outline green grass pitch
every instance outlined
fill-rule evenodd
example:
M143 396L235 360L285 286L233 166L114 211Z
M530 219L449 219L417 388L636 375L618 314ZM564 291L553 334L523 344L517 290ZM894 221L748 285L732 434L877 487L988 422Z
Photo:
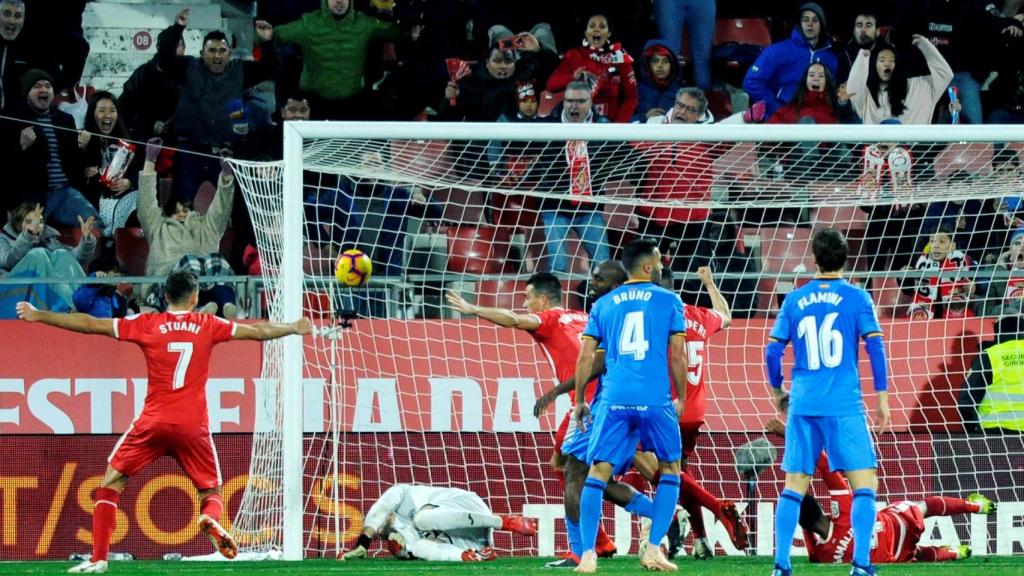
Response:
M374 559L345 562L329 560L309 560L298 563L276 562L246 562L228 563L151 561L113 562L107 574L131 576L167 576L186 575L207 576L249 574L311 576L329 574L369 576L458 575L481 574L495 576L530 574L542 575L573 574L567 570L544 569L542 564L549 559L527 558L502 558L493 562L477 564L406 562L390 559ZM880 566L880 574L886 576L958 576L962 575L1013 576L1024 574L1024 557L978 557L963 561L934 564L901 564ZM681 559L679 574L687 576L768 576L772 567L770 558L718 557L709 561ZM0 562L0 575L14 574L27 575L61 574L74 564L69 562ZM598 574L615 575L652 574L641 569L635 555L600 561ZM849 566L833 565L811 565L801 558L793 561L796 576L846 576Z

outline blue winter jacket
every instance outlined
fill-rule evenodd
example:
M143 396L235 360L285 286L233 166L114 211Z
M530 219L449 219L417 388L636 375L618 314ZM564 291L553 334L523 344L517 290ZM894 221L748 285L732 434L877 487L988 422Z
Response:
M750 68L743 81L743 89L749 94L751 104L763 100L766 104L766 121L774 111L790 102L795 96L799 83L804 79L807 68L811 63L819 61L827 67L834 76L837 72L838 60L827 37L819 48L812 47L804 37L800 28L798 27L793 30L789 39L775 43L765 49Z
M677 60L673 58L671 62L672 71L670 75L671 81L667 87L661 88L654 83L651 76L648 62L653 48L657 46L664 47L671 55L672 51L664 40L656 39L647 42L642 53L641 61L634 67L640 71L637 75L638 87L638 105L635 113L631 120L633 122L646 123L646 113L653 108L659 108L666 112L674 106L676 94L681 86L679 79L680 71Z

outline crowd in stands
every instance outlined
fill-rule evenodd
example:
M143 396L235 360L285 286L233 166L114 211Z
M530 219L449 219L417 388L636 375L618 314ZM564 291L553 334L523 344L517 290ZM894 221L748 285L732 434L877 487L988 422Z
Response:
M251 58L234 57L238 48L224 31L208 31L196 57L186 55L187 7L158 35L154 57L134 71L119 94L97 90L89 99L83 127L57 103L79 83L88 52L80 24L84 2L71 2L44 18L31 0L0 0L0 134L2 207L10 216L0 238L0 273L11 276L103 277L126 273L117 231L141 228L148 245L144 273L160 275L185 266L209 277L260 270L251 217L225 157L268 161L282 157L282 122L295 119L688 124L727 122L798 124L1024 123L1024 9L1021 2L903 0L893 3L772 3L771 7L702 0L564 2L557 7L531 0L511 4L452 0L317 0L259 3ZM731 268L742 227L812 224L803 210L724 211L698 207L638 207L625 231L611 227L606 209L586 197L618 192L646 200L706 203L711 199L711 164L730 150L725 144L579 142L533 146L490 143L453 144L449 152L460 169L484 179L562 195L534 203L547 270L572 272L569 242L575 234L591 263L612 257L627 234L658 236L676 271L689 271L721 255L720 268ZM1021 199L1010 195L1003 200L875 204L863 207L862 270L974 270L956 279L914 277L903 283L912 317L995 313L1024 290L1024 284L1004 277L1024 268ZM757 178L787 182L854 180L867 193L889 194L915 181L944 180L951 186L993 185L1024 192L1019 149L996 144L983 171L940 175L935 150L895 143L865 147L804 142L757 147ZM361 229L373 226L378 276L401 275L406 218L446 219L445 210L426 191L308 173L305 180L309 239L334 250L358 243ZM0 293L0 317L11 317L8 302L27 297L52 309L101 309L120 315L135 305L160 309L159 293L147 285L130 302L108 284L74 285L14 285ZM714 43L723 16L752 17L778 40L770 45ZM230 284L203 285L204 310L235 316L239 304ZM359 211L360 199L377 205L375 222ZM742 92L750 103L741 111L730 106ZM980 279L978 265L1004 273Z

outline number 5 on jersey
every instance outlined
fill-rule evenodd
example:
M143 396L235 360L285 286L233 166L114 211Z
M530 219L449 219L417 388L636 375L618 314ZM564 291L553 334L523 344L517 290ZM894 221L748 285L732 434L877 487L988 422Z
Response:
M167 351L171 353L175 353L179 354L177 364L174 372L172 388L176 390L184 387L186 374L193 352L193 344L190 342L171 342L167 344Z
M619 342L619 353L623 355L632 355L635 361L641 361L645 359L646 353L649 349L649 344L645 337L644 322L644 316L642 311L634 311L626 314L622 331Z

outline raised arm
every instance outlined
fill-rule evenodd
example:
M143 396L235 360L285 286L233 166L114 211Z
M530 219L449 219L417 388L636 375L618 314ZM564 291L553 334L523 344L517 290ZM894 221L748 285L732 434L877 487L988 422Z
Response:
M309 334L311 330L311 324L308 318L303 318L297 321L289 323L276 323L264 322L252 324L237 324L236 330L234 336L234 340L255 340L262 341L271 340L291 335L302 335Z
M867 80L869 73L870 51L861 49L851 67L850 73L846 83L846 92L855 112L863 117L866 106L868 101L871 97L867 87Z
M712 276L711 268L707 267L700 267L697 271L698 276L707 290L712 301L712 308L723 317L722 325L723 329L729 326L732 320L730 305L720 291Z
M912 44L920 51L926 62L930 72L928 80L930 88L932 103L937 102L941 99L954 76L953 70L937 48L927 39L920 35L913 35Z
M30 322L39 322L67 330L85 334L101 334L115 338L114 319L96 318L90 315L81 313L60 313L35 309L33 305L27 302L19 302L16 306L18 317L23 320Z
M446 300L453 309L463 314L476 316L503 327L511 327L526 330L534 330L540 327L540 320L535 314L522 314L506 309L481 307L468 302L458 294L449 290L446 294Z

